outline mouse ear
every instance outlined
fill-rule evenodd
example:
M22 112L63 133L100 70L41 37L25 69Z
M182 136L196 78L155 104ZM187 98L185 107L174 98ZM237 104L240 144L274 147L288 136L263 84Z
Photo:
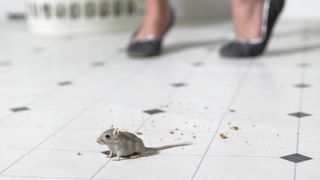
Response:
M118 136L120 132L121 131L117 128L118 129L114 129L113 134L113 136Z

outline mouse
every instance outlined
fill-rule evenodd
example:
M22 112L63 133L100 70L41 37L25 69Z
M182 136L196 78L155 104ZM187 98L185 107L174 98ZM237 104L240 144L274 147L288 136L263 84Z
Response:
M127 158L132 159L148 155L149 154L155 154L162 150L177 147L190 145L193 143L184 143L174 144L157 147L146 147L143 142L143 140L134 134L126 131L120 131L119 128L114 128L112 125L109 129L101 133L101 135L97 138L96 142L101 145L107 145L109 149L109 153L107 156L108 158L112 158L116 155L115 161L119 160L122 158Z

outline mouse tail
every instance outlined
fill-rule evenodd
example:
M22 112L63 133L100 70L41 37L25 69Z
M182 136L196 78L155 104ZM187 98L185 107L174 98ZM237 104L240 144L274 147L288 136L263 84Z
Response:
M161 150L173 148L178 147L191 145L194 143L188 142L184 143L180 143L168 145L166 145L158 147L146 147L146 151L149 152L156 152Z

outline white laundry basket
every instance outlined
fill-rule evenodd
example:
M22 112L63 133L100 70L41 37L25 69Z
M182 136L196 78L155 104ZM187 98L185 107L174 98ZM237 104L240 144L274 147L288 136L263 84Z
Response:
M27 0L28 12L28 22L30 27L33 32L43 34L61 34L66 35L73 34L94 33L99 31L116 30L126 28L133 28L141 19L144 13L144 0Z

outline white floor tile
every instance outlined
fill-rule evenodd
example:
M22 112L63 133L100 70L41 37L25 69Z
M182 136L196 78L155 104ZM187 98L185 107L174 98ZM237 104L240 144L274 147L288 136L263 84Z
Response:
M300 153L306 156L313 158L320 158L320 144L318 143L320 139L320 135L319 133L317 134L302 134L300 135L299 146L299 153Z
M34 151L19 162L6 171L3 175L17 176L42 177L49 177L56 178L60 177L68 179L69 178L89 178L94 174L96 170L100 168L107 160L101 153L97 153L81 152L83 154L78 156L77 151L54 151L41 150L37 151Z
M8 128L0 127L0 141L3 142L7 142L5 143L1 143L0 145L0 149L5 148L14 148L12 149L19 148L33 148L39 144L44 140L50 135L56 131L56 129L52 129L34 128Z
M318 159L313 159L315 160L310 160L305 162L299 163L297 166L297 172L296 179L299 180L313 180L320 179L320 174L319 170L320 166L320 160Z
M267 133L259 132L255 133L237 132L231 131L227 132L221 131L217 136L215 140L211 146L208 154L213 155L221 155L244 156L264 156L279 157L290 154L295 153L296 149L296 134ZM220 133L224 133L228 138L224 139L219 136Z
M0 160L1 158L0 165L0 172L4 171L7 168L26 153L30 150L26 149L0 149Z
M294 165L277 158L269 158L247 157L212 157L208 156L204 161L198 172L195 177L195 179L204 180L209 180L213 179L226 180L240 179L253 180L257 179L266 180L276 180L280 179L287 180L291 180L293 177Z
M166 179L190 179L194 170L195 170L198 161L199 161L200 157L194 156L182 156L184 155L176 156L165 155L163 156L151 156L134 160L112 161L97 174L94 178L101 179L99 178L121 179L129 179L131 178L144 180L151 179L157 180Z

